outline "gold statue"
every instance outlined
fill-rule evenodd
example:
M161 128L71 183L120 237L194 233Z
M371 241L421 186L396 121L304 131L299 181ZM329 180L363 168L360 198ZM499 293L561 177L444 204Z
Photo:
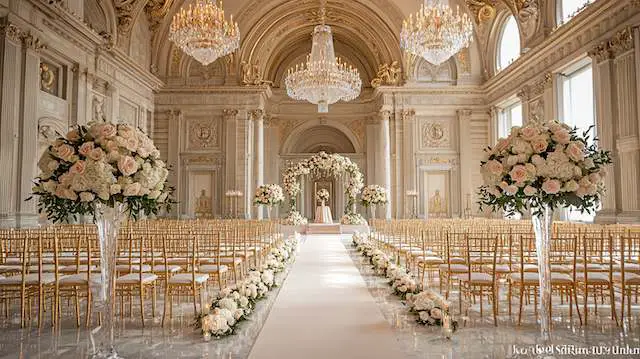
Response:
M195 211L196 217L210 217L212 213L211 202L211 198L206 195L206 190L202 189L200 195L196 201L196 207Z
M435 190L434 194L431 198L429 204L429 212L430 214L434 214L439 217L444 215L446 213L447 209L446 200L445 200L441 197L440 192L439 190Z
M372 87L375 88L382 86L400 86L401 74L402 70L397 60L390 65L385 63L380 65L376 76L371 83Z
M240 69L242 73L242 84L246 86L250 86L273 85L273 82L264 80L262 79L262 75L260 71L260 66L258 62L253 64L242 61L240 65Z

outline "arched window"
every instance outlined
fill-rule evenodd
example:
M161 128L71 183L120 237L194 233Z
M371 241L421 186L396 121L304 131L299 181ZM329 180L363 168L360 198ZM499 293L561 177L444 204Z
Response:
M504 24L499 37L496 62L496 68L498 72L504 69L516 59L520 56L521 50L519 29L516 21L513 16L509 16Z
M562 24L568 21L587 5L595 1L596 0L558 0L557 15L557 20L558 24Z

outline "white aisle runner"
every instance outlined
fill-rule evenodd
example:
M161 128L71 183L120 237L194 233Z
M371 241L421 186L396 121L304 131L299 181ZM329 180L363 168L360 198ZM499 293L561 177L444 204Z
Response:
M400 344L396 342L394 332L384 318L368 289L358 270L354 265L338 235L310 235L302 245L295 264L283 285L269 316L252 349L250 358L287 359L316 358L320 359L365 358L400 358L404 356Z

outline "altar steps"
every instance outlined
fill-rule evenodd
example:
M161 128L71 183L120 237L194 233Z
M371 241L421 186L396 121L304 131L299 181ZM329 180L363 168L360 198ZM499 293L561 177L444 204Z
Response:
M308 224L306 234L342 234L342 229L340 224Z

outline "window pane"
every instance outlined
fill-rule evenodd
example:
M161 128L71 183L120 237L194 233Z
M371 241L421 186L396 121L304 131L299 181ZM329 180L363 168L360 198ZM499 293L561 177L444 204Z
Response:
M519 103L511 107L510 113L511 111L511 127L515 127L516 126L520 127L523 125L522 110L522 105L523 104Z
M514 17L510 16L504 26L500 39L497 62L497 70L499 71L507 67L512 62L520 56L520 38L518 26Z
M561 8L561 13L562 15L561 22L566 22L571 19L572 16L581 8L586 4L587 4L592 2L596 0L561 0L562 5Z

